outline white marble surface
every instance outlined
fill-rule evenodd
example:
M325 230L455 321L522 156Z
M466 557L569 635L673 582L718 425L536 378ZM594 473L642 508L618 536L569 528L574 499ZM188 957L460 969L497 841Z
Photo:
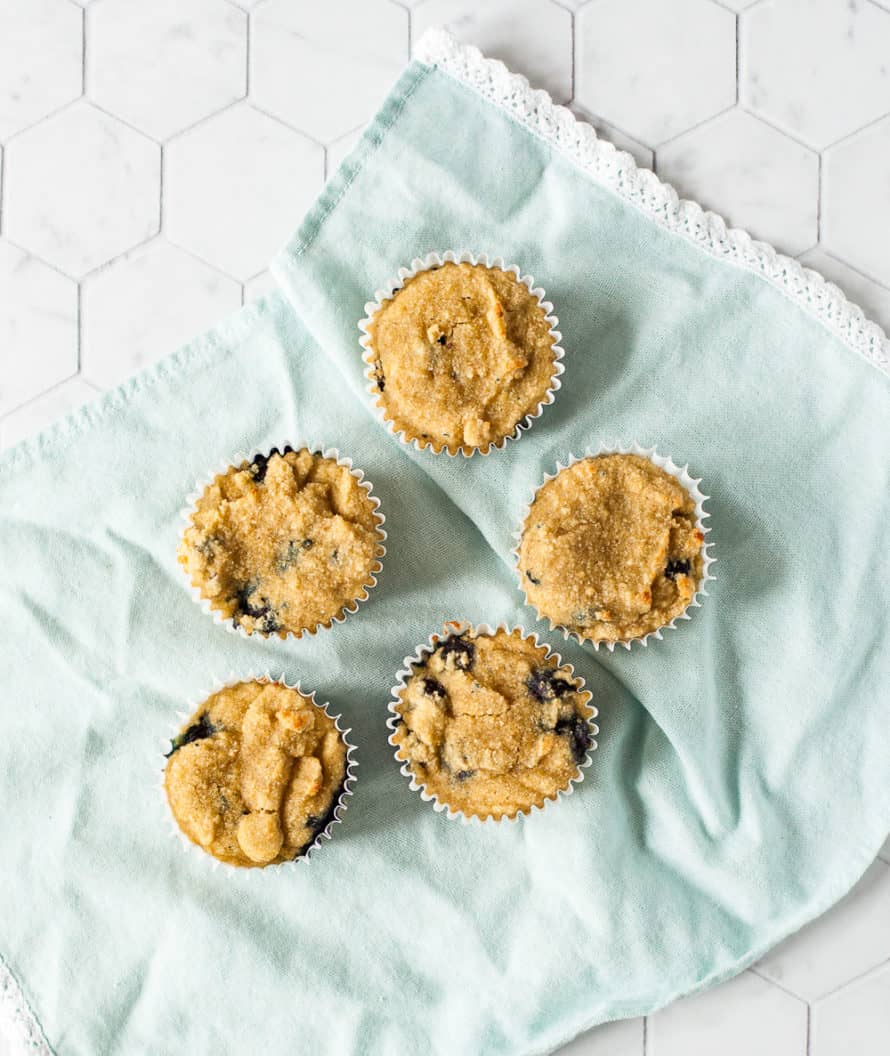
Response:
M262 0L0 0L0 445L12 444L271 287L266 264L330 173L336 170L426 25L439 22L523 72L677 187L825 274L890 329L890 1L854 0ZM890 842L849 898L737 979L648 1017L596 1029L565 1048L566 1056L874 1056L890 1051Z

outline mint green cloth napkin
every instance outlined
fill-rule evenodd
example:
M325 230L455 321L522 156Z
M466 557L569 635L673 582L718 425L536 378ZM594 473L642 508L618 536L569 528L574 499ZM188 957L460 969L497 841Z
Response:
M817 279L686 207L497 65L433 36L275 266L282 290L0 459L2 735L0 739L0 992L19 990L56 1053L542 1054L598 1021L648 1012L677 996L729 976L840 898L866 868L890 826L890 547L890 395L884 339ZM575 795L518 824L484 828L450 822L410 792L386 745L386 699L402 658L448 618L516 622L539 631L585 675L601 712L600 748ZM455 247L501 255L535 277L556 306L567 352L564 389L527 435L486 459L454 460L405 449L376 422L364 390L357 326L365 301L411 257ZM648 648L599 653L562 642L523 607L510 571L511 534L531 490L559 459L606 438L636 439L689 464L709 495L719 578L701 609ZM336 446L366 471L382 501L390 537L384 571L370 602L335 630L300 642L245 641L216 627L190 599L174 561L181 507L195 480L238 449L300 441ZM302 680L344 714L359 748L358 787L333 841L293 869L225 875L175 841L157 788L162 745L177 712L209 690L214 677L268 670Z

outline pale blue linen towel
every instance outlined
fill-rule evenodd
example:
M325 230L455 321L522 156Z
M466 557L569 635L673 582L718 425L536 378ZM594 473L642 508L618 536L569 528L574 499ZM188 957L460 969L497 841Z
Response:
M825 309L817 286L786 264L738 267L671 229L669 209L631 204L634 175L580 134L502 71L436 37L424 63L414 62L274 268L284 289L0 459L3 735L0 739L0 952L56 1053L496 1054L545 1052L597 1021L648 1012L678 995L732 974L842 896L872 859L890 825L890 717L888 713L890 557L890 381L876 366L887 347L846 308ZM574 796L520 824L483 829L447 822L407 789L385 742L387 692L403 657L447 618L516 622L538 630L586 676L601 712L600 748ZM469 248L513 260L545 287L559 317L567 352L564 390L526 436L486 459L452 460L404 449L375 422L364 388L356 323L373 292L416 254ZM565 455L612 436L653 443L704 478L720 576L700 611L648 648L610 654L563 644L523 607L509 568L510 537L532 487ZM217 628L190 599L174 562L180 509L195 479L240 448L303 440L336 446L362 466L383 502L389 536L384 572L370 602L334 631L298 642L244 641ZM185 701L209 690L213 676L267 669L301 679L345 714L359 748L358 789L333 842L295 869L225 877L173 840L156 787L160 744Z

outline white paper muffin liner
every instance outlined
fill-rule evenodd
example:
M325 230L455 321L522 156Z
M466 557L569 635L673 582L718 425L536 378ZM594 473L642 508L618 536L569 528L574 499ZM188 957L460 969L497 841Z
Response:
M332 838L332 830L340 823L354 789L358 764L353 755L357 747L349 741L350 728L341 727L340 716L331 714L328 702L318 703L314 689L310 693L301 688L300 681L290 682L282 675L274 676L267 672L260 674L253 670L241 675L232 674L224 681L215 679L209 692L199 699L189 700L185 711L178 712L169 736L160 744L160 770L157 757L151 759L152 776L160 795L161 804L167 829L186 855L197 856L214 871L220 871L229 877L238 875L273 872L296 866L309 859L311 853L319 848L323 842ZM302 854L296 858L279 863L253 867L237 866L221 861L188 838L177 823L166 793L165 776L168 759L167 752L171 749L173 740L183 725L203 703L220 690L251 681L279 683L299 692L332 719L346 746L346 768L343 784L328 822Z
M616 444L602 443L595 449L588 448L583 456L570 455L565 463L557 462L555 473L546 473L542 482L534 489L521 518L518 530L514 533L515 545L511 551L516 577L526 605L533 609L538 619L549 623L550 629L561 633L566 640L571 638L583 644L591 644L597 651L602 646L612 652L618 644L629 650L634 643L646 646L650 638L661 640L665 630L676 629L677 621L692 619L690 610L701 606L703 597L709 596L705 585L717 578L709 571L716 559L712 555L713 546L706 538L710 530L703 522L711 515L704 510L704 503L709 497L700 490L701 479L690 476L688 464L680 467L671 458L658 454L655 447L643 447L634 442L629 444ZM702 546L702 573L693 596L683 611L661 627L642 635L628 639L611 641L596 641L582 636L545 616L529 601L523 576L519 568L519 549L522 536L533 504L540 489L565 469L583 460L605 454L632 454L644 457L679 481L695 502L696 525L705 537Z
M507 265L501 257L491 258L485 254L450 250L443 253L430 252L424 258L414 258L409 265L398 270L397 278L389 281L383 289L375 291L374 300L364 304L365 317L357 324L361 332L360 343L364 351L368 389L379 421L402 442L414 446L417 451L428 449L435 454L470 457L477 453L485 456L493 450L503 449L508 440L518 439L541 415L545 406L553 403L561 386L561 376L564 372L564 351L560 343L562 338L552 304L545 299L545 290L535 286L533 277L523 274L517 265ZM552 349L554 358L549 388L534 412L527 413L516 425L511 433L483 448L462 446L455 451L443 446L437 453L430 441L417 437L411 437L388 417L381 401L374 371L374 355L369 327L374 316L408 281L420 272L440 267L446 263L466 263L494 268L511 273L530 291L544 311L553 343Z
M487 624L473 625L465 621L449 621L440 633L431 634L427 643L420 644L413 655L405 657L402 669L397 672L397 682L392 688L388 708L390 715L386 724L391 732L387 742L395 749L394 756L402 774L409 779L409 788L419 793L422 800L431 803L434 811L444 813L449 820L459 820L466 824L492 825L514 822L527 815L542 812L549 804L572 794L574 786L584 781L584 770L592 763L592 753L596 750L599 727L594 721L600 713L593 703L591 693L585 690L585 679L576 674L571 664L564 664L559 654L552 651L549 645L541 642L536 633L529 633L522 627L501 623L493 628ZM453 810L417 780L408 762L398 757L398 746L393 739L401 717L396 707L401 702L400 695L414 671L415 666L426 661L440 643L448 638L466 633L473 637L493 635L501 630L509 634L519 633L522 639L533 643L536 648L546 648L545 660L555 659L557 667L567 667L572 679L578 683L578 690L587 692L589 699L585 702L591 710L588 720L592 741L584 759L578 766L576 774L565 788L546 798L542 805L533 804L526 810L520 810L515 814L496 817L490 814L482 818L475 814L467 815L461 810Z
M295 631L260 632L248 633L240 624L213 608L212 604L192 582L186 566L177 559L177 563L185 579L190 596L213 621L230 633L237 634L246 639L301 638L306 634L313 636L321 629L329 629L335 624L342 624L348 615L355 614L377 584L377 576L382 570L382 561L386 553L385 541L388 536L384 528L385 517L380 508L380 501L373 493L373 486L360 469L355 468L350 458L341 456L337 448L324 448L320 445L302 441L286 441L271 448L255 448L247 453L236 453L231 460L224 460L206 476L197 481L193 491L186 496L186 505L180 510L180 517L184 524L180 537L192 522L192 517L197 511L197 504L206 488L212 484L216 477L255 459L259 456L268 457L276 450L280 452L289 447L296 451L305 449L326 459L332 459L339 465L347 468L371 501L377 534L377 554L370 570L370 581L362 589L362 593L328 621L319 622L313 627Z

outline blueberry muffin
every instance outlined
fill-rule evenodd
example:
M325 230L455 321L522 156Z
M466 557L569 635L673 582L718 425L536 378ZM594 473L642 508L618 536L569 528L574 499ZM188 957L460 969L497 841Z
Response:
M416 782L454 812L484 818L514 817L544 803L572 784L593 743L591 695L567 665L559 666L558 658L519 631L498 630L492 633L456 632L438 641L433 651L413 667L392 708L395 713L390 741L396 748L396 759L406 762Z
M644 457L632 454L606 454L584 459L563 470L538 490L526 520L519 547L518 566L527 600L541 614L586 641L628 641L663 627L682 613L693 598L703 571L703 534L697 521L695 500L677 479Z
M541 303L512 272L481 265L447 263L439 267L419 272L378 309L368 324L367 358L379 408L405 437L437 452L484 452L515 431L527 416L538 413L555 381L555 341Z
M332 820L347 778L347 747L331 716L298 691L267 679L240 683L214 693L197 710L172 741L166 764L164 783L169 804L180 830L194 843L219 860L235 866L260 867L300 857Z
M329 624L364 598L380 567L383 535L376 502L346 467L320 453L286 448L231 468L217 476L198 499L180 543L178 557L198 591L216 611L249 634L296 636Z

